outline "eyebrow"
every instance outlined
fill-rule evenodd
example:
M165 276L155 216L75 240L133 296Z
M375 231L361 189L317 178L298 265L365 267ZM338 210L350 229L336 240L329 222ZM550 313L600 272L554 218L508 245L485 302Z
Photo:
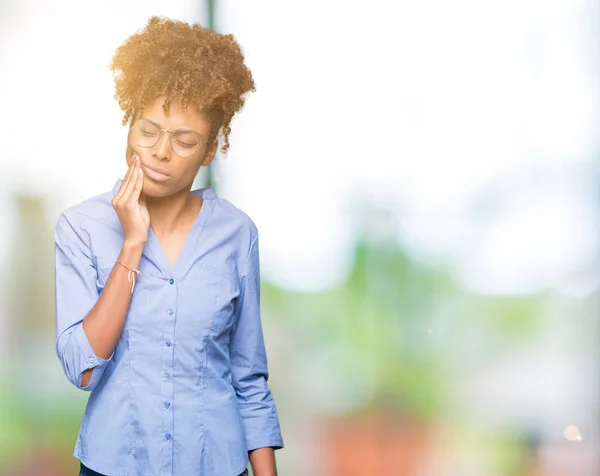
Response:
M195 130L191 128L187 127L182 127L184 128L179 128L172 131L170 132L176 132L180 131L185 132L192 132L198 135L198 137L204 140L204 139L203 135L199 133ZM141 117L141 119L143 119L151 123L161 129L164 129L161 125L150 119L145 117Z

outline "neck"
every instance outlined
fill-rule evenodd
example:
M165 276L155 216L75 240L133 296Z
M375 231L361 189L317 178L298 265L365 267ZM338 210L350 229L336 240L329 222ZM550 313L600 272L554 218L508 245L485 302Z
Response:
M153 232L159 236L163 236L168 235L176 231L180 223L184 221L191 216L196 216L199 210L202 200L200 197L193 196L187 188L173 195L166 197L157 198L146 196L146 203L150 217L150 221Z

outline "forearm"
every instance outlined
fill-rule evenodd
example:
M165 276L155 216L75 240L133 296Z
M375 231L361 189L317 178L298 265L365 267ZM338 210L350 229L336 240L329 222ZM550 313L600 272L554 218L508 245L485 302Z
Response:
M277 476L275 453L274 449L269 447L259 448L248 452L250 461L254 475L257 476Z
M95 354L102 359L108 359L113 352L123 330L131 300L131 285L128 281L129 271L124 267L116 263L108 278L104 289L95 305L85 317L83 321L83 329ZM118 259L122 263L131 268L138 269L144 244L124 244ZM85 388L91 380L93 369L87 369L83 374L81 385Z

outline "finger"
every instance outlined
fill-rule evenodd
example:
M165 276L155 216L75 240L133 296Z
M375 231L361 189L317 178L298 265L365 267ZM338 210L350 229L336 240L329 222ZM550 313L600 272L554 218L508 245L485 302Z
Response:
M125 190L130 177L133 166L133 162L128 168L115 197L114 200L118 202L122 197Z
M141 168L139 159L135 162L131 171L128 183L126 187L122 196L122 200L129 203L131 195L136 184Z
M135 160L136 154L134 157L121 184L121 185L115 197L115 201L117 202L121 200L125 194L135 167L135 164L140 160Z
M125 176L122 183L126 183L127 179L130 178L132 170L134 167L137 160L138 155L134 153L131 157L127 162L128 168Z
M137 178L130 181L134 182L135 180L135 185L134 185L128 200L130 204L138 203L140 198L140 194L143 186L143 175L142 171L140 167L138 167Z

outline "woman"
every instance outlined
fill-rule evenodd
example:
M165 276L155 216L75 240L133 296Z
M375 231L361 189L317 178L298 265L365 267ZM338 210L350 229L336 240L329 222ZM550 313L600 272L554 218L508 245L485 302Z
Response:
M209 165L217 151L219 131L224 154L228 150L231 118L242 108L247 93L254 90L254 83L238 44L231 35L222 35L192 24L152 17L144 29L130 37L116 52L112 65L116 83L116 96L125 114L123 123L130 125L126 151L127 173L110 191L87 200L61 213L56 226L56 296L57 352L67 377L77 387L91 392L73 455L81 461L81 475L177 475L236 476L244 474L249 460L256 476L276 474L274 450L283 447L277 412L267 383L268 371L259 310L259 254L257 229L249 217L209 189L190 190L200 167Z

